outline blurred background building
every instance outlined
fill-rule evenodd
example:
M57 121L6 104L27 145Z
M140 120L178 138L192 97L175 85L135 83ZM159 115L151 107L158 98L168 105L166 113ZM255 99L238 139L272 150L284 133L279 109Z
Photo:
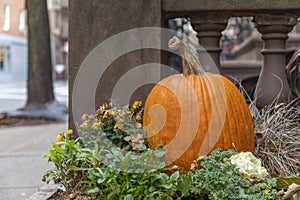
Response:
M249 95L253 97L256 86L263 63L263 55L260 53L263 48L263 42L261 33L258 32L253 21L253 17L231 17L228 21L226 29L222 33L220 44L222 51L220 56L222 73L234 82L241 83ZM179 38L187 43L197 51L199 50L199 45L197 36L197 32L194 31L189 18L175 18L169 20L169 28L175 30ZM291 56L296 49L300 47L300 24L299 21L288 35L286 57L288 62L290 60ZM175 54L169 55L169 65L171 66L179 72L181 72L181 58Z
M25 0L0 0L0 78L0 82L21 81L27 81L27 28L26 15ZM47 0L50 25L52 61L54 77L56 79L66 79L68 71L68 0Z

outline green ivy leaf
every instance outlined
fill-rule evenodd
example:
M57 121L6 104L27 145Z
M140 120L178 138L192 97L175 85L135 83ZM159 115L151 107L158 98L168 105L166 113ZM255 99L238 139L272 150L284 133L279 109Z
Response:
M177 187L180 192L181 190L182 196L188 196L189 194L189 190L191 186L192 182L191 184L191 176L185 175L186 176L181 176L178 182L178 183Z
M100 191L101 190L97 187L94 188L89 190L88 191L89 194L94 193L96 193Z
M147 148L145 144L138 144L137 146L139 150L147 150Z
M175 181L179 178L180 174L179 171L177 171L173 173L170 177L170 181L174 182Z
M164 189L168 189L172 188L172 184L162 184L162 187L166 188Z
M170 179L169 178L169 176L165 173L160 173L159 175L161 179L166 180Z
M97 183L100 184L104 182L106 180L102 178L98 178Z
M133 196L130 194L129 194L125 196L124 199L125 200L134 200Z
M162 149L157 149L156 153L155 151L155 155L157 158L161 158L165 155L165 151Z

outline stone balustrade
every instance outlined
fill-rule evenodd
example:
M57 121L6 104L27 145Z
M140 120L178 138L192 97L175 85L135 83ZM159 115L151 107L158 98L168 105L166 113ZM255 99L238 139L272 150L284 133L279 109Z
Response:
M70 127L74 128L76 123L80 123L80 119L73 119L73 111L77 112L78 117L85 112L93 112L96 108L85 109L95 103L95 107L110 100L115 86L122 75L139 65L150 63L162 63L167 64L165 53L159 49L141 49L129 52L121 56L108 66L102 75L93 74L100 77L98 83L94 83L89 76L79 83L85 89L79 91L74 85L78 76L79 69L86 58L95 47L113 36L124 31L131 30L142 27L167 27L168 18L189 17L194 28L197 32L199 42L209 54L221 72L227 71L220 66L220 39L230 17L253 16L258 31L262 34L263 46L262 52L263 62L256 90L257 104L260 108L272 102L275 98L279 97L279 101L286 101L290 93L284 69L285 65L286 42L288 34L296 23L300 13L300 0L287 1L277 0L230 0L226 1L218 0L142 0L110 1L106 3L96 0L89 0L89 3L84 4L80 1L74 0L69 0L69 40L70 44L69 57ZM137 89L133 94L131 99L145 100L153 85L149 84ZM152 71L151 73L140 73L133 76L143 80L154 79L158 77L164 78L163 72ZM131 35L130 41L142 43L146 40L135 35ZM104 68L100 61L95 60L91 65ZM89 97L89 91L92 87L95 92L95 97ZM249 70L253 72L257 69L257 63L252 63L253 67ZM124 48L125 42L120 42L116 48ZM74 107L73 103L80 103L80 106ZM235 70L233 66L229 69L234 73ZM203 56L199 51L200 60ZM209 65L204 59L204 65Z
M266 0L262 1L232 0L230 1L212 0L208 1L204 0L162 0L162 6L164 17L169 18L181 17L182 16L189 17L198 37L199 43L209 54L222 73L223 70L220 64L220 54L221 50L219 44L221 33L225 28L229 17L234 17L253 16L257 29L262 35L262 39L264 43L261 53L263 54L263 63L256 89L257 105L260 108L273 102L277 97L280 102L286 101L290 96L290 92L285 73L286 57L285 59L286 49L286 41L288 38L288 34L296 24L299 16L300 1L289 1L289 2L277 0L270 1ZM201 60L201 51L199 56ZM207 63L203 60L204 65Z

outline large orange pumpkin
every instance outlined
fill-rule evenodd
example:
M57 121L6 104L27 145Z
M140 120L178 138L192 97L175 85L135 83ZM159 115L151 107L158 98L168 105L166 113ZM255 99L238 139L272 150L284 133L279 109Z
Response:
M244 98L232 82L220 75L207 72L204 71L197 57L185 43L174 37L169 41L169 47L173 49L179 48L183 58L183 74L172 75L162 80L153 88L148 97L145 104L144 111L143 124L146 131L150 146L154 146L163 145L166 151L165 160L167 165L174 164L188 171L193 161L202 155L206 155L216 148L222 148L223 150L234 149L237 151L254 151L254 133L251 115Z

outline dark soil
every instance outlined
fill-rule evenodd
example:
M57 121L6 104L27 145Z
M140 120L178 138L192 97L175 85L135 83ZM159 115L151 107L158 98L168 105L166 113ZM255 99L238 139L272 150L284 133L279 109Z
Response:
M0 128L14 127L19 126L37 125L53 123L57 123L59 121L46 119L38 118L30 118L14 117L7 115L9 114L4 113L0 113Z
M64 192L58 192L52 196L49 200L94 200L96 199L96 195L94 194L87 194L88 188L87 186L81 185L77 185L74 189L70 189Z

